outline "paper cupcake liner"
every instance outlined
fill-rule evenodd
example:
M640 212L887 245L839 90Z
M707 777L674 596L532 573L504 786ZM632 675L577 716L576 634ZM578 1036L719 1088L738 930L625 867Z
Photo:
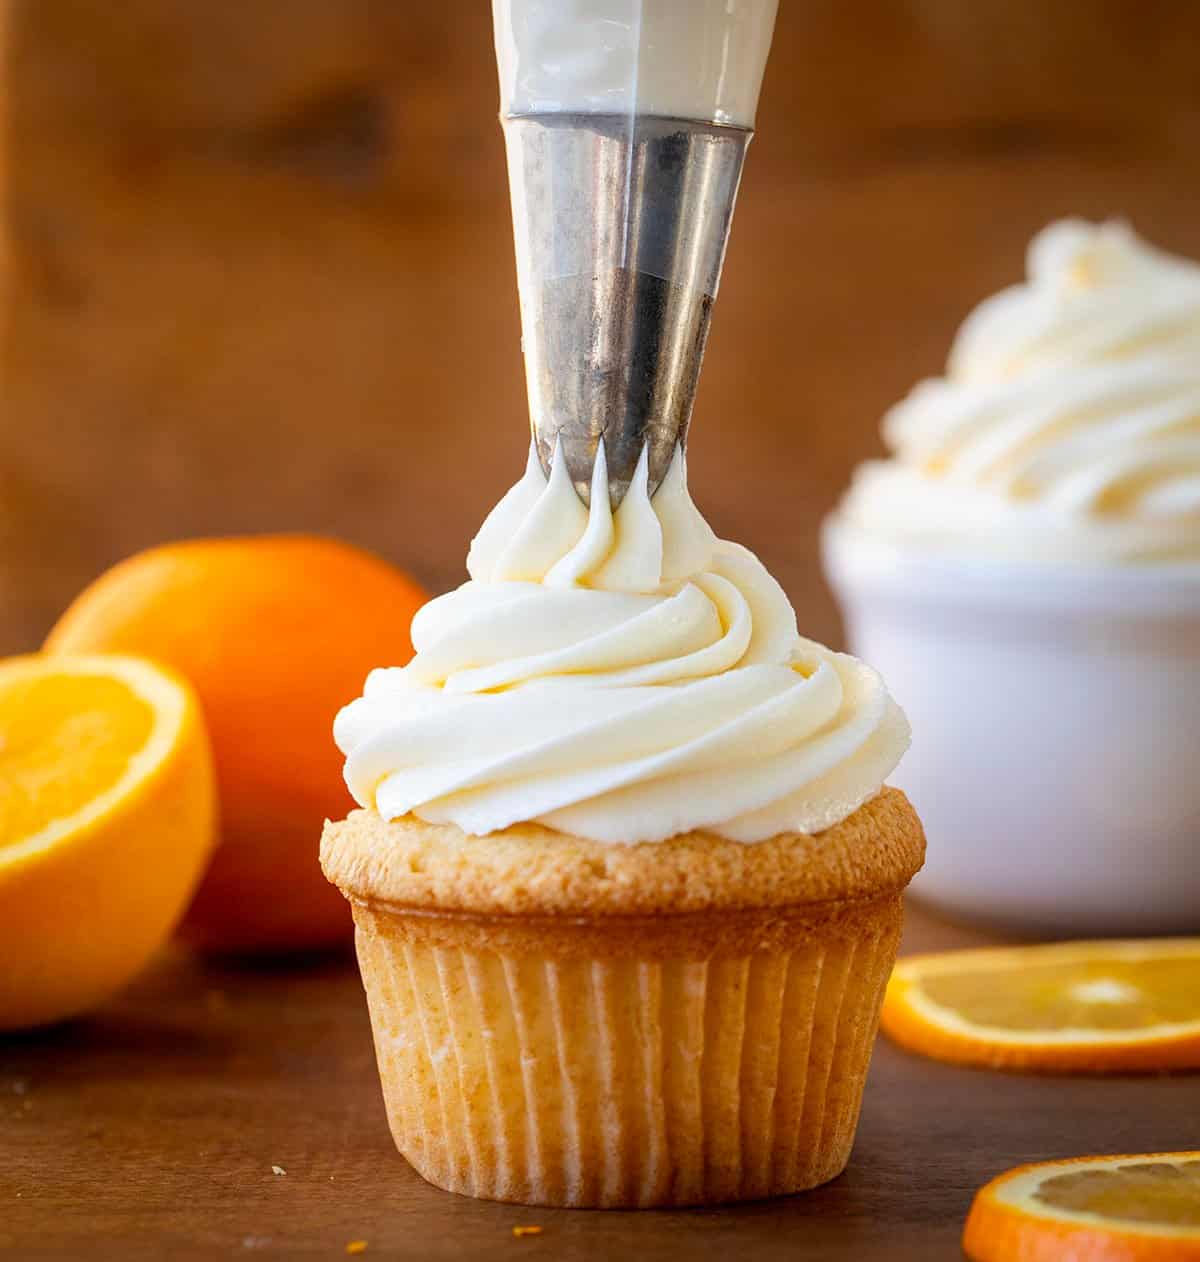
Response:
M795 1192L828 1181L844 1169L852 1145L884 987L897 950L901 913L896 895L836 923L836 936L793 925L794 947L697 959L583 954L545 949L502 951L429 932L402 911L356 905L357 943L389 1121L399 1150L425 1179L442 1188L477 1197L530 1204L587 1207L683 1205L758 1198ZM714 915L712 941L720 941L720 918Z

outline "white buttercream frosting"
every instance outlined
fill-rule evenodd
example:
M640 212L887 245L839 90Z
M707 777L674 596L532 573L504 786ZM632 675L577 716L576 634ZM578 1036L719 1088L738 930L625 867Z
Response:
M610 511L602 447L587 510L558 458L548 480L532 451L525 475L496 506L471 546L468 583L424 606L411 626L415 657L406 667L373 671L361 696L338 715L334 735L346 758L346 780L356 800L391 820L409 814L481 836L527 820L605 843L655 841L695 829L750 843L787 831L817 832L840 821L877 793L909 744L908 724L873 669L799 636L794 612L783 591L752 552L716 537L689 497L684 454L679 450L660 490L649 498L645 454L622 505Z
M752 127L775 22L778 0L492 0L502 114L561 112L658 115Z
M1200 266L1147 246L1124 224L1067 220L1047 227L1030 245L1026 281L987 300L969 316L956 338L944 378L924 382L886 416L883 433L894 458L860 467L838 519L885 537L945 549L1056 561L1157 562L1200 559Z

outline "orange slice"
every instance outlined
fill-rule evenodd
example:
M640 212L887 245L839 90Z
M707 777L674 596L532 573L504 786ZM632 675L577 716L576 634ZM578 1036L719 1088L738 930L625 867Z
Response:
M166 937L186 906L209 857L214 839L214 792L211 756L195 696L183 681L145 660L123 657L28 657L0 661L0 1030L27 1027L61 1019L93 1007L134 975Z
M1066 1072L1096 1072L1200 1068L1200 942L1199 938L1075 943L951 952L902 958L889 981L882 1014L882 1028L900 1045L940 1060L987 1067Z
M1200 1262L1200 1152L1179 1152L1129 1156L1087 1157L1021 1166L994 1179L978 1192L966 1221L962 1248L974 1262Z

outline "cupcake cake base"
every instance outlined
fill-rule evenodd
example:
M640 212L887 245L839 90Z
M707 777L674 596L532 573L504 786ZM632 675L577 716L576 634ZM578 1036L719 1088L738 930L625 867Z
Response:
M638 847L602 845L525 824L479 842L456 829L407 818L389 824L365 810L327 828L321 852L326 872L350 897L389 1122L399 1150L425 1179L452 1192L527 1204L586 1207L676 1206L753 1199L802 1191L837 1176L849 1158L885 984L900 940L901 891L921 862L921 826L901 793L887 789L842 823L815 837L788 834L749 846L698 833Z

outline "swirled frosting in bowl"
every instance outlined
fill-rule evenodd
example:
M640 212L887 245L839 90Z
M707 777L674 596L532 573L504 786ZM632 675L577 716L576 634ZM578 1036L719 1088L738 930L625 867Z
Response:
M1200 562L1200 266L1147 246L1124 224L1069 220L1051 225L1034 239L1028 251L1027 280L988 299L969 316L956 337L945 377L923 382L885 417L883 432L893 457L861 466L835 520L892 540L958 552L999 554L1039 561L1099 563Z
M690 499L681 449L653 500L648 494L645 455L622 505L611 511L602 447L587 510L575 494L563 461L556 458L548 480L532 451L525 475L491 512L470 549L468 583L424 606L412 625L415 656L406 667L373 671L363 693L336 718L335 737L346 758L346 780L357 802L391 820L409 814L480 836L529 820L591 840L621 843L657 841L692 830L750 843L784 832L818 832L840 821L877 793L909 744L908 725L874 670L801 637L785 593L751 552L716 537Z

